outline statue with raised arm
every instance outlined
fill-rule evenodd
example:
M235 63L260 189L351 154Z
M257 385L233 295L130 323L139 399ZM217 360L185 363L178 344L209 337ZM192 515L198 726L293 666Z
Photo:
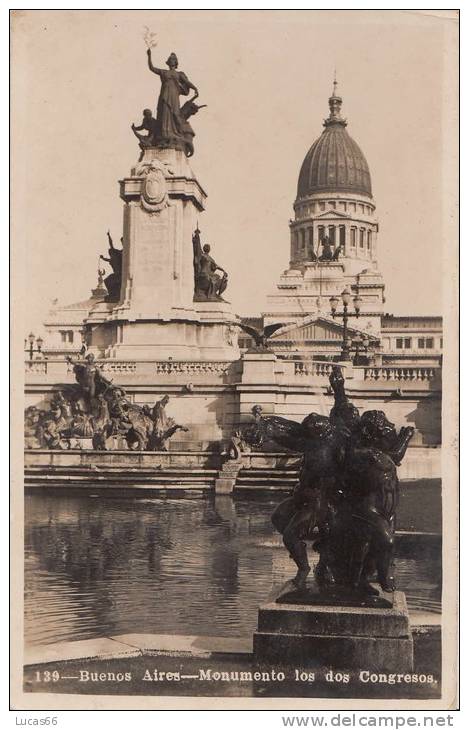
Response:
M83 360L79 361L73 360L69 355L66 359L72 365L76 380L81 389L81 394L84 396L90 408L94 398L100 393L106 390L112 384L102 373L99 367L96 365L93 353L89 353Z
M104 300L107 302L118 302L120 298L120 294L122 278L122 259L123 251L115 248L109 231L107 231L107 235L109 243L109 259L101 255L100 259L109 263L112 269L112 274L111 274L105 278L104 283L107 289L108 293ZM121 242L123 245L123 238L121 238Z
M226 290L228 279L228 273L218 265L210 255L210 247L207 243L202 247L200 240L200 232L197 228L193 235L194 293L194 301L220 301L222 293ZM216 272L221 272L221 275Z
M149 69L161 78L161 88L157 104L156 119L154 130L154 141L156 146L171 147L184 150L189 156L191 148L187 146L188 124L187 120L191 114L195 113L199 109L186 108L183 115L180 107L179 96L188 96L191 89L198 95L198 90L183 72L178 70L178 59L175 53L171 53L166 62L168 69L157 68L153 65L151 55L151 48L147 48ZM191 129L188 135L194 137Z

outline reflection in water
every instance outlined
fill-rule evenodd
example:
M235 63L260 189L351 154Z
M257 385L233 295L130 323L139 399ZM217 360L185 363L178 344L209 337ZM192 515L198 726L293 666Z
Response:
M274 583L280 583L294 574L293 567L270 523L270 515L279 497L232 498L208 496L154 499L93 497L88 495L72 496L33 495L26 497L25 631L27 644L40 644L128 633L204 634L249 637L256 626L258 605L268 597ZM398 557L396 574L400 588L406 591L409 605L416 610L438 610L440 596L439 555L434 553L408 559Z

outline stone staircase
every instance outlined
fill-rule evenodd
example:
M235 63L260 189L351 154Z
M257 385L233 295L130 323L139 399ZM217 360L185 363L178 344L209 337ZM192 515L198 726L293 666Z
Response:
M239 471L234 489L234 492L254 490L257 492L262 491L288 491L292 489L297 482L299 477L299 469L294 467L279 467L269 468L267 467L261 468L252 467L247 469L243 468Z
M38 488L48 488L56 490L81 489L93 489L152 490L214 490L217 477L222 473L217 469L189 465L185 467L161 467L153 466L146 468L141 466L133 468L128 466L105 464L100 465L70 464L48 466L28 464L25 469L25 487L32 491ZM234 488L235 492L262 491L289 491L298 480L299 470L294 467L273 467L261 467L241 468L237 474Z
M217 469L197 468L192 467L186 468L133 468L108 465L99 467L93 466L56 466L47 468L29 465L25 470L25 487L32 491L38 488L60 489L66 491L70 489L104 489L142 491L180 490L187 491L212 490L218 473Z

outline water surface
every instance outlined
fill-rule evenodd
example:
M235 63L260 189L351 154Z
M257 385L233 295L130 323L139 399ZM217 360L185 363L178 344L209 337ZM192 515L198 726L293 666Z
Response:
M218 497L204 494L174 498L94 497L88 493L79 496L31 495L25 498L25 635L27 644L42 644L128 633L191 634L250 637L256 626L258 605L267 598L274 584L280 584L294 575L294 568L270 522L270 514L283 496ZM396 556L396 575L399 588L405 591L410 608L415 611L438 611L440 603L440 552L423 543L410 557ZM400 528L412 529L417 517L404 513Z

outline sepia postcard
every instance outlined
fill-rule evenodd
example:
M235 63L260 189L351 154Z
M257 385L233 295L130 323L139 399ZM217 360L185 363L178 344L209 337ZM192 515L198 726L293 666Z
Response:
M17 709L344 709L457 709L458 565L458 12L454 10L217 10L11 10L12 479L12 708Z

